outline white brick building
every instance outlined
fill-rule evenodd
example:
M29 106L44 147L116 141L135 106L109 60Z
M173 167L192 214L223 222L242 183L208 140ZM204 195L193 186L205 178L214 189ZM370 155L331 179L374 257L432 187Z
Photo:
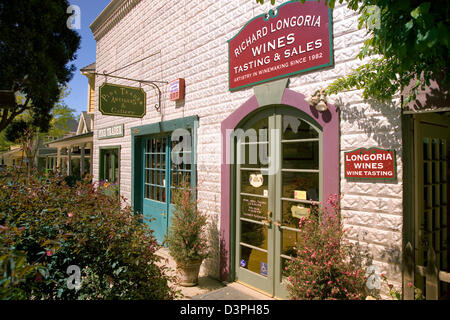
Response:
M355 58L365 38L366 30L358 30L358 15L340 4L332 12L332 48L333 62L330 66L233 91L229 90L229 63L228 42L252 19L275 8L266 3L262 6L251 0L208 1L187 1L113 0L91 26L97 45L95 91L98 98L99 87L106 83L139 87L139 82L114 77L165 82L180 78L185 79L185 99L180 101L170 101L167 83L156 83L161 91L160 104L157 89L147 84L140 84L146 95L146 114L141 118L110 116L101 114L96 98L93 158L94 180L109 178L109 171L117 162L120 191L136 208L148 215L167 213L169 191L166 182L178 175L189 176L198 188L199 207L209 214L214 229L212 243L216 254L203 264L203 270L213 277L225 280L239 280L272 295L285 297L285 292L278 287L282 257L294 243L295 230L271 227L277 234L267 235L264 230L265 240L253 242L240 233L253 232L258 228L236 210L236 200L262 199L262 208L272 208L274 219L284 219L285 205L292 210L293 203L304 203L293 196L287 197L280 181L304 178L309 181L292 188L307 191L308 197L318 201L326 200L331 191L342 194L341 213L348 231L348 238L367 246L375 264L401 289L402 283L402 252L407 242L418 243L418 225L424 221L420 213L424 204L416 199L414 192L422 194L415 178L420 167L412 152L413 139L424 139L404 132L419 127L420 119L403 113L397 100L390 105L381 105L362 99L360 90L350 91L328 98L330 120L315 110L305 111L305 98L363 63ZM264 194L254 197L237 192L246 186L236 183L235 177L245 177L245 169L224 163L224 130L235 126L252 127L252 119L266 119L276 128L278 121L283 121L292 116L305 122L305 132L312 137L304 157L286 154L286 164L305 164L308 170L286 171L286 176L272 179L265 175ZM395 151L397 179L346 179L344 152L373 147ZM196 165L171 171L169 157L170 149L167 135L177 128L189 129L194 138L193 143ZM434 238L436 248L446 243L446 190L439 197L441 222L429 227L439 228L440 241ZM123 124L123 137L98 139L98 130ZM163 236L169 217L163 215L153 227ZM444 188L447 162L442 159L439 180ZM265 105L279 105L265 118L257 111L265 109ZM448 255L441 250L441 270L447 270ZM416 264L423 264L419 257L424 252L416 246ZM444 153L446 137L440 137L441 148ZM406 186L404 169L411 173ZM403 158L405 154L409 157L406 170ZM154 148L166 144L163 151ZM297 171L299 178L292 178Z

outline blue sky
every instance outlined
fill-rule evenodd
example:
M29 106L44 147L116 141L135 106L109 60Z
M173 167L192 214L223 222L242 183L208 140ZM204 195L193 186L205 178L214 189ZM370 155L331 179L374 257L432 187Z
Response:
M81 29L77 30L81 37L80 47L77 52L77 59L71 63L77 67L72 80L71 80L68 85L72 93L65 99L66 104L71 108L75 110L78 116L82 111L86 111L87 107L87 78L80 73L80 69L92 63L96 60L96 43L89 26L109 3L111 0L69 0L69 4L79 6L81 11Z

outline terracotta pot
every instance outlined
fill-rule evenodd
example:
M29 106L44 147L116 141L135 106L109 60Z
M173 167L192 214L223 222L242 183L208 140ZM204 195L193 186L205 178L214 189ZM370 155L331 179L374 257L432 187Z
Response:
M180 281L179 285L186 287L196 286L198 283L198 276L200 268L202 262L203 261L200 260L196 261L192 261L188 263L178 263L177 261L177 269L180 276Z

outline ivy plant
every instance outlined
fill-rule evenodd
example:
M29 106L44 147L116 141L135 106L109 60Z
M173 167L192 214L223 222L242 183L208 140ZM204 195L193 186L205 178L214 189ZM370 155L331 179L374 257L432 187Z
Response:
M419 91L430 85L431 81L437 79L447 88L450 84L449 66L450 56L449 45L450 33L449 29L450 11L450 1L398 0L316 0L334 8L336 3L346 3L348 8L359 12L359 29L365 27L369 35L358 55L359 59L369 58L368 62L355 69L349 74L336 80L328 86L327 93L332 94L353 89L362 89L364 99L370 98L383 102L389 102L400 90L409 89L405 93L404 105L415 99ZM265 0L256 0L257 3L263 4ZM275 0L270 0L271 4L275 4ZM296 0L303 3L307 0Z

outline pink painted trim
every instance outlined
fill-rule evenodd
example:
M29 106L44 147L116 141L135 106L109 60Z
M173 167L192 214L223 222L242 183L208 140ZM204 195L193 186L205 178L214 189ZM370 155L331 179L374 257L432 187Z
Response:
M221 123L222 145L221 183L221 206L220 229L220 280L229 281L230 259L230 166L227 162L225 149L225 135L227 129L234 129L244 117L258 108L258 103L255 95L242 105Z
M328 105L328 111L321 113L312 108L306 101L304 95L288 89L285 89L282 99L281 104L294 107L304 112L317 121L322 128L323 132L323 148L322 152L324 161L323 168L323 189L324 201L330 195L339 194L339 115L336 107L332 105ZM247 115L256 110L259 106L256 97L254 96L242 105L221 123L222 145L221 186L221 206L220 229L220 278L223 280L229 280L230 272L230 229L231 225L230 216L230 192L231 188L230 183L230 165L226 161L225 143L226 139L226 130L235 128Z
M323 148L322 152L323 166L323 197L324 203L329 195L339 194L339 112L335 106L328 104L328 110L324 112L319 112L307 103L304 95L288 89L285 89L282 99L282 104L295 107L301 110L313 118L322 127L323 133Z

